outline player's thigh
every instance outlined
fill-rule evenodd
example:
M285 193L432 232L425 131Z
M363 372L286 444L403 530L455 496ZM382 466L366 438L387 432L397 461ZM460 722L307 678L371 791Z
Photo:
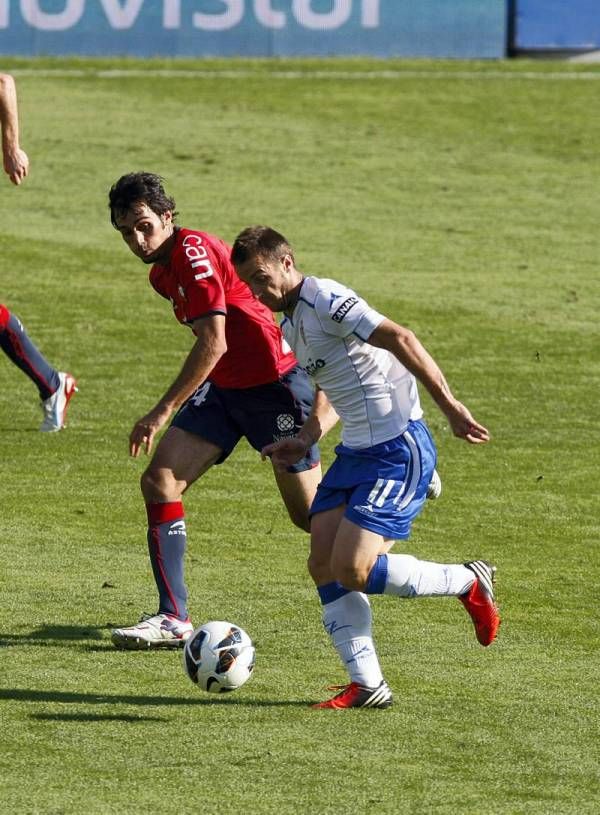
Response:
M161 439L150 463L142 479L142 487L146 500L165 501L178 500L188 487L221 458L221 448L197 435L176 427L170 427Z
M317 586L330 582L333 578L331 571L331 556L338 529L343 517L346 506L343 502L337 506L317 513L311 517L311 530L310 553L308 563L309 572Z
M366 529L343 517L339 523L332 547L330 564L332 573L337 580L343 584L346 588L359 589L363 587L378 556L388 552L394 541L376 532Z
M310 530L309 510L322 477L320 463L313 467L299 472L280 472L274 469L274 475L280 494L288 512L290 518L295 525L307 532Z

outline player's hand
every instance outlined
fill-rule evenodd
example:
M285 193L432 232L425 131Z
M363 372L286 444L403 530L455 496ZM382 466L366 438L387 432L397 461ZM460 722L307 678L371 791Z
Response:
M130 434L129 441L129 452L132 457L138 457L143 448L146 454L150 453L156 435L169 419L170 413L158 408L156 408L136 422Z
M467 408L461 403L457 401L449 408L445 411L454 435L472 444L477 444L484 443L490 440L490 433L486 428L475 420Z
M19 185L23 179L27 176L29 168L29 160L27 154L18 147L15 151L4 154L4 169L13 184Z
M298 462L306 453L308 448L304 442L297 437L291 437L275 442L264 447L261 451L262 459L270 458L275 470L284 471L289 467Z

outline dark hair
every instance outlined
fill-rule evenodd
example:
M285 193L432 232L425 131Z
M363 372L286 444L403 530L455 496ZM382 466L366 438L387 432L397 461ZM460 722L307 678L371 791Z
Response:
M161 177L154 173L142 172L137 172L124 175L111 187L109 194L109 204L112 225L117 228L116 217L125 214L137 202L145 203L156 215L163 215L166 211L171 211L174 219L177 214L175 210L175 200L167 195L164 190Z
M251 226L243 230L234 241L231 254L231 260L234 265L240 265L246 262L249 258L258 255L278 259L288 253L293 258L292 248L285 237L270 227L264 226Z

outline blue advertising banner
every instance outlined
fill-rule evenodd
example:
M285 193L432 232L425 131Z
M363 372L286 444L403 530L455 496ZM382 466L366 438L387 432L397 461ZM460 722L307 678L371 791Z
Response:
M304 56L355 55L468 58L473 57L491 58L504 56L506 41L506 0L0 0L0 53L15 55L113 55L191 57L218 56Z
M515 38L513 47L523 50L571 50L583 50L600 48L600 0L516 0Z

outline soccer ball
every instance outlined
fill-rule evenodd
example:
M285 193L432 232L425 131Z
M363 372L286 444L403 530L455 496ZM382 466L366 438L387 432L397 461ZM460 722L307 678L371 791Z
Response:
M225 621L211 621L197 628L186 641L183 651L183 660L184 668L189 678L202 689L210 693L220 693L232 691L242 686L251 676L255 661L255 649L249 636L241 627Z

